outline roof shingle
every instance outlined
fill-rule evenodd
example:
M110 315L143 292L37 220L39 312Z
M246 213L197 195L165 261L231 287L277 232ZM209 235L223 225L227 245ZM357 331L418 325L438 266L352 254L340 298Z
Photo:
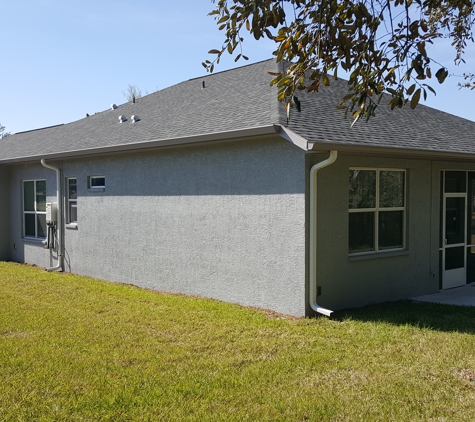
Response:
M129 145L180 138L268 126L275 124L287 125L284 105L277 101L276 88L268 85L272 77L266 71L277 71L280 66L273 59L189 80L140 98L134 103L129 102L71 123L38 130L20 133L4 138L0 144L0 163L29 158L33 159L59 153L65 155L77 151ZM292 110L288 128L312 142L329 142L333 144L396 148L467 154L475 154L475 123L422 105L413 110L406 108L392 111L382 103L377 110L377 117L369 119L369 123L359 122L350 130L351 119L343 119L343 113L335 108L340 98L347 94L347 81L332 81L331 87L323 87L319 93L309 94L301 91L297 94L302 104L302 113ZM140 121L132 123L131 115L139 115ZM119 123L120 115L126 116L127 121Z

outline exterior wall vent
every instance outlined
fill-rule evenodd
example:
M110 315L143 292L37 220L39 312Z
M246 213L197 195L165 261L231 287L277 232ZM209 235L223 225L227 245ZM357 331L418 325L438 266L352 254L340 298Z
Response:
M119 122L121 123L127 121L126 117L122 115L120 116L119 117Z
M140 121L140 118L136 115L132 115L131 117L132 123L134 123Z
M115 104L111 104L111 110L115 110L117 107L117 105Z

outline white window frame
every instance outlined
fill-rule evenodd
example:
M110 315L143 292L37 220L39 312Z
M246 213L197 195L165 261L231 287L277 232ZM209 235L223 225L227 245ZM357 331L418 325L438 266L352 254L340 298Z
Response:
M349 171L359 170L370 171L376 171L376 177L375 208L349 208L349 214L353 213L374 212L374 250L358 252L349 252L350 256L366 255L371 254L378 254L395 251L400 251L406 249L406 232L407 210L407 173L406 169L396 168L381 168L359 167L350 167ZM402 247L396 248L385 248L381 249L379 246L379 216L380 212L385 212L388 211L403 211L402 236ZM379 207L380 193L380 173L385 171L404 172L404 190L403 199L404 207Z
M77 209L77 177L67 177L66 180L66 190L67 194L66 201L66 224L70 225L72 226L77 225L77 219L73 221L71 220L70 209L70 205L74 203L75 205L76 203L76 211ZM70 198L69 189L69 181L71 180L75 180L76 182L76 199L72 199Z
M46 211L37 211L37 189L36 187L38 182L44 182L46 187L46 179L27 179L22 181L22 238L27 239L40 239L42 240L46 238L46 236L38 236L38 228L37 215L45 215L46 219ZM34 211L25 211L25 183L32 182L34 183ZM35 215L35 236L27 235L25 234L26 228L25 215Z
M87 182L88 190L91 191L105 191L105 176L101 175L96 175L92 176L88 176ZM104 179L104 184L102 185L93 186L93 180L96 179L100 179L100 178Z

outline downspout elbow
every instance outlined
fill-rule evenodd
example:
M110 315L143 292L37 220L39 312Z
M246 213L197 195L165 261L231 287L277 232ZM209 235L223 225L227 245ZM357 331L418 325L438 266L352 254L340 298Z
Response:
M319 170L332 164L336 161L338 155L337 151L333 150L327 159L312 166L310 172L310 260L309 303L311 309L318 313L331 317L333 312L333 311L320 306L317 302L317 221L317 174Z

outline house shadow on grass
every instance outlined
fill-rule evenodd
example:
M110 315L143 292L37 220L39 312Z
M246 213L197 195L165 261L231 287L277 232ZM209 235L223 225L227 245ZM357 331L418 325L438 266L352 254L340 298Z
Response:
M430 329L439 331L475 334L475 307L461 306L431 303L423 303L407 301L402 301L368 306L364 308L346 310L335 312L333 319L340 321L349 320L365 322L377 322L398 325L408 325L420 328Z

